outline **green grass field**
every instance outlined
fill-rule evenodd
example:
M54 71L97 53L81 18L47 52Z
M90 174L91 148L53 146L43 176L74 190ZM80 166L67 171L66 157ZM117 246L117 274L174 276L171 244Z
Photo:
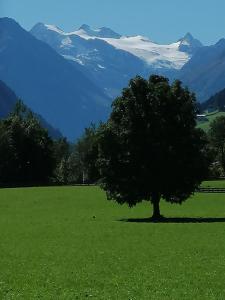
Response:
M219 180L215 181L217 180L213 180L211 181L207 181L203 182L201 186L204 187L208 187L221 188L225 188L225 180Z
M208 120L209 121L199 121L197 127L203 129L204 131L208 131L209 129L210 123L218 117L223 116L225 116L225 112L212 112L214 113L210 113L206 115L206 116Z
M225 195L221 194L197 194L181 206L162 203L162 213L168 217L213 218L206 219L199 223L192 220L173 220L169 223L127 222L120 220L128 218L145 218L151 216L151 209L149 203L144 203L132 209L106 201L104 193L98 187L50 187L52 188L0 189L0 299L67 299L105 299L126 300L163 299L179 300L190 299L209 300L225 300ZM216 221L214 218L224 218Z

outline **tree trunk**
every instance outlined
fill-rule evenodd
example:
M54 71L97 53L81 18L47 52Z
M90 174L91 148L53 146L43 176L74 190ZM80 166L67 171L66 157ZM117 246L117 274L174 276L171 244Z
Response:
M152 197L153 211L152 219L157 220L158 220L163 217L161 215L160 212L160 204L159 206L161 196L160 195L159 193L155 193Z

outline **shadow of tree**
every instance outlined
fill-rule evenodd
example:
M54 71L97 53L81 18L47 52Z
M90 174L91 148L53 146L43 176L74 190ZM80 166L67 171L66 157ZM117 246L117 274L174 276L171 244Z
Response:
M209 218L199 217L192 218L186 217L171 217L169 218L163 217L157 220L152 218L136 218L120 219L119 221L123 222L138 223L225 223L225 217L223 218L215 218L207 217Z

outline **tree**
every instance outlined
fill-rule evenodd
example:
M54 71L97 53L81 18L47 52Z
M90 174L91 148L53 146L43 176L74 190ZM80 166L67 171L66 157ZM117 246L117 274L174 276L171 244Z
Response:
M212 145L216 151L218 159L222 167L224 172L225 172L225 117L223 116L219 116L221 117L218 117L210 124L209 137Z
M76 182L83 183L92 183L97 182L100 176L99 170L96 164L98 156L97 132L96 127L92 124L90 127L86 128L84 133L74 146L74 149L69 160L74 173L74 178Z
M38 120L34 116L32 112L20 101L16 105L15 109L9 117L1 121L0 130L0 152L2 155L0 158L0 181L5 184L20 184L47 183L52 175L54 167L53 147L53 143L46 130L42 128Z
M99 158L98 162L101 174L101 186L106 191L108 200L115 200L121 204L126 203L131 207L144 200L152 201L153 206L153 219L161 218L159 205L161 197L171 203L181 203L193 193L205 177L208 169L207 152L205 151L206 139L202 130L196 128L195 96L182 86L180 81L176 81L170 86L166 78L152 75L148 81L140 77L131 80L129 86L123 90L122 95L115 100L112 105L112 112L108 121L99 128Z
M57 183L66 184L69 182L70 172L70 165L69 161L70 153L70 145L67 140L66 138L61 138L58 140L54 141L54 154L56 165L56 167L54 173L54 179L55 179Z

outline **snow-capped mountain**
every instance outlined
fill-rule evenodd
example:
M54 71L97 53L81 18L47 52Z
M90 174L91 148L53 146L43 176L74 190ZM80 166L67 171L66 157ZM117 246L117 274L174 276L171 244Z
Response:
M202 43L198 40L193 37L190 33L187 33L183 38L179 40L180 45L179 46L179 50L187 53L193 55L199 48L203 47Z
M103 27L96 29L92 29L89 25L85 24L84 24L78 29L80 30L73 32L76 34L82 36L92 37L105 38L113 38L117 39L121 38L121 35L115 32L109 28L105 27Z
M82 66L75 62L72 64L61 56L48 45L37 39L24 29L12 19L8 18L0 18L0 79L13 89L20 99L36 113L40 114L51 124L56 128L59 128L61 132L71 140L73 140L81 135L85 127L89 126L91 122L97 122L106 118L109 111L111 101L103 91L86 76Z
M156 68L166 68L179 69L188 61L190 57L188 53L179 50L180 42L173 43L169 45L160 45L153 42L147 38L142 36L135 36L133 37L121 37L120 39L104 38L104 40L115 47L115 48L124 50L131 53L146 62L150 66Z
M152 41L148 38L140 35L136 36L122 36L110 29L105 27L97 29L93 29L86 24L81 26L78 30L71 32L66 32L53 25L47 25L38 23L30 32L40 39L43 39L47 42L53 42L48 40L47 36L52 31L58 34L58 42L61 38L61 43L60 47L68 50L72 48L79 48L79 44L73 39L77 36L85 40L99 40L104 41L117 49L123 50L132 54L140 59L152 68L157 69L167 68L170 69L181 69L184 65L191 57L194 51L203 45L198 40L194 39L190 33L186 34L185 37L174 43L167 45L161 45ZM76 60L82 62L78 56L70 55L68 54L67 58Z
M84 29L88 25L83 25L78 31L67 34L60 29L54 26L38 23L31 31L34 36L40 40L48 44L61 55L72 63L79 63L86 76L97 84L111 98L117 97L122 88L127 85L128 81L134 76L138 74L143 75L146 68L145 63L140 59L131 53L116 48L104 40L104 38L87 38L87 33L85 36ZM93 32L96 34L107 36L119 36L109 29L102 29L96 31L89 29L88 33Z
M87 25L83 25L77 30L66 32L56 26L39 23L33 27L30 33L20 27L14 20L6 18L0 18L0 78L14 90L18 96L22 98L29 107L41 115L55 127L60 129L64 134L71 139L78 137L86 126L93 122L97 122L106 118L109 112L112 99L119 95L132 77L140 75L146 78L153 74L165 75L171 79L180 78L192 91L197 92L197 100L205 100L211 95L224 88L225 84L225 43L223 39L214 46L205 47L189 33L174 43L167 45L160 45L143 36L123 36L106 27L92 29Z
M118 95L123 87L127 85L129 79L137 75L141 75L147 77L152 73L162 74L171 77L187 63L192 56L196 49L202 46L200 42L196 40L189 34L178 41L169 45L160 45L143 36L123 36L106 27L94 29L87 25L83 25L77 30L70 32L66 32L54 25L49 25L38 23L32 28L31 33L37 38L45 42L65 58L69 61L79 63L86 70L85 74L87 75L106 92L109 97L113 98Z
M95 32L98 32L98 29L92 30L90 35L89 32L91 31L83 29L88 25L85 25L85 27L81 26L82 30L79 30L72 33L63 33L67 35L75 34L85 39L94 39L99 38L105 41L113 46L118 49L126 51L136 56L145 62L149 65L155 68L169 68L180 69L190 58L191 54L195 48L202 46L200 42L192 37L189 33L185 35L185 37L174 43L167 45L161 45L156 43L152 41L148 38L140 35L136 36L123 36L119 35L119 33L117 37L108 36L104 36L94 35Z

